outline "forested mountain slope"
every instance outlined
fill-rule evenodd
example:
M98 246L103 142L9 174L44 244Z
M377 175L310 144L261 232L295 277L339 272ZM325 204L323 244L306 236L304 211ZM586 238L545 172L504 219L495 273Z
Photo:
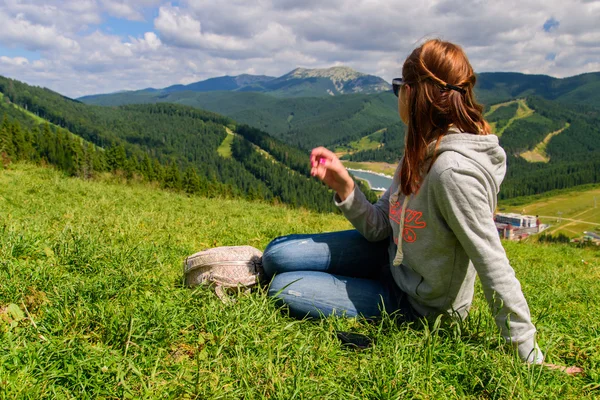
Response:
M567 104L579 104L589 106L600 106L600 72L587 73L565 78L556 78L545 75L534 75L518 73L492 72L478 74L477 93L482 101L487 104L492 104L516 98L531 96L537 96Z
M264 93L224 91L220 92L200 93L192 91L173 92L155 91L137 91L81 98L84 103L106 105L165 102L184 104L229 116L235 120L261 129L286 142L308 149L318 145L334 146L343 145L384 128L389 127L397 122L397 99L389 92L368 95L362 94L315 98L295 98L281 99ZM515 73L480 73L478 77L476 92L478 100L488 107L494 104L526 97L537 96L571 107L591 107L600 105L600 73L591 73L560 79L542 75L530 75Z
M500 143L507 153L508 172L501 189L500 198L508 198L545 192L550 190L570 187L583 184L600 182L600 110L591 107L577 106L569 106L535 96L504 104L493 108L486 118L491 122L495 132L500 134ZM404 125L396 124L385 129L382 140L383 146L376 149L356 152L342 157L352 161L381 161L393 163L402 155L404 143ZM534 150L550 133L558 133L543 146L544 154L549 160L545 163L532 163L523 158L524 153ZM520 105L529 110L524 113Z
M100 97L96 100L81 99L87 103L107 106L127 104L142 104L164 102L187 105L225 115L235 120L263 130L287 143L307 149L320 145L330 146L349 142L394 123L398 122L397 105L397 98L389 92L372 95L357 94L331 97L309 97L281 99L263 93L249 92L210 92L200 93L188 91L160 94L145 92L123 93Z
M202 97L185 97L188 92L174 93L166 98L191 99L204 98L208 107L214 98L230 114L259 128L247 129L239 132L271 130L284 142L296 144L306 150L289 150L284 154L297 154L292 158L278 159L282 164L251 156L243 156L240 151L254 151L253 147L236 144L234 159L223 159L216 151L226 135L224 125L230 125L235 130L241 130L232 120L213 113L171 104L137 105L114 107L95 107L67 99L55 93L52 101L44 100L49 91L28 95L29 91L41 91L25 85L12 96L16 102L102 147L121 140L129 153L134 153L133 146L159 159L161 163L174 163L184 170L189 164L210 181L226 183L235 195L279 200L286 203L325 210L333 209L326 189L315 182L300 191L300 175L294 176L298 183L274 189L275 182L285 176L286 168L297 169L306 160L307 150L316 145L325 145L331 148L346 144L378 131L383 145L374 149L356 152L346 157L356 161L397 161L402 154L404 127L398 120L395 95L391 94L337 96L332 98L277 99L260 93L233 93L223 92L201 93ZM596 107L572 106L533 96L520 101L531 112L523 114L521 108L510 105L492 108L488 118L502 131L500 140L508 155L508 173L499 196L505 198L540 193L551 190L600 181L600 118ZM521 154L536 148L547 135L558 130L562 132L547 143L544 150L549 163L530 163L522 158ZM215 132L203 138L193 135L196 119ZM247 109L262 102L268 105L259 111ZM298 171L308 180L308 171ZM283 143L273 138L272 142L284 147ZM10 93L10 85L6 86L5 93Z
M48 90L26 85L20 82L0 77L0 91L2 98L0 116L3 120L0 153L5 153L7 159L47 160L74 175L88 176L95 172L122 171L129 177L137 176L150 181L159 181L163 187L211 196L242 197L272 201L323 211L335 211L330 192L324 185L309 176L306 153L285 144L258 130L237 124L229 118L188 107L170 104L132 105L113 108L90 106L67 98ZM240 137L236 142L234 158L224 158L216 151L227 135L227 128L236 131ZM54 146L62 146L59 156L49 156L49 152L41 148L40 133ZM273 158L260 157L256 147L245 145L244 141L251 141ZM86 148L94 149L94 158L85 164ZM22 152L19 143L24 140L32 151ZM376 195L367 190L369 197L374 200ZM82 138L70 140L64 146L65 138ZM75 160L65 167L67 158ZM39 125L42 118L50 123Z

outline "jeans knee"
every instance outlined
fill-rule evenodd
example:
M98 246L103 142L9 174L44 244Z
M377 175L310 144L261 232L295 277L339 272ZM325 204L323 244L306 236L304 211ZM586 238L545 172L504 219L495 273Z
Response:
M310 272L289 272L285 273L281 273L275 276L271 281L268 290L268 297L277 297L287 303L290 303L290 300L296 298L302 298L304 293L312 288L309 283L308 287L305 283L305 279L311 280Z
M280 293L289 283L289 282L283 274L279 274L274 277L271 281L268 288L268 295L269 297L273 297Z
M284 265L284 261L288 259L291 254L290 240L290 236L283 236L275 239L268 244L263 253L262 260L263 268L266 275L270 277L277 273L282 272L282 266Z

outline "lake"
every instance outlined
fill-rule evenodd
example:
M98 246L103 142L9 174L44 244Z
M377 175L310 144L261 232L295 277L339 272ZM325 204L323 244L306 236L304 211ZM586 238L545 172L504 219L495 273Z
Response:
M363 171L352 169L348 169L352 174L358 178L362 179L367 181L372 190L384 191L388 189L392 182L392 178L390 177L371 172Z

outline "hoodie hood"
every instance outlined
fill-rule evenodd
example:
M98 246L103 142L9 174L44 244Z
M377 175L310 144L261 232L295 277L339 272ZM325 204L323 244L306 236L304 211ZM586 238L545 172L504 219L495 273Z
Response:
M441 139L437 152L436 159L446 152L455 152L471 160L472 160L494 189L496 194L498 193L506 172L506 152L500 147L498 137L492 134L488 135L478 135L467 133L455 133L452 131ZM432 156L437 142L433 142L428 149L428 155Z
M495 195L499 192L500 186L506 171L506 155L503 149L499 145L498 137L494 135L478 135L466 133L451 129L440 141L436 151L437 140L429 145L423 168L426 170L430 169L430 163L446 152L454 152L472 161L472 163L482 176L487 180ZM402 204L400 213L399 232L403 232L405 223L405 216L411 196L409 195L404 197ZM404 258L403 245L403 241L399 239L392 265L397 267L400 266ZM399 184L395 191L391 194L389 201L392 206L397 202L401 192L401 188ZM494 197L493 208L497 205Z

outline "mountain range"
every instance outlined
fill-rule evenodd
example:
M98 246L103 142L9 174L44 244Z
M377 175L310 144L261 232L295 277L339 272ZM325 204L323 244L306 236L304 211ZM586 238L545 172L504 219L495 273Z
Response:
M197 93L218 91L251 92L267 93L273 96L282 97L332 96L344 94L360 93L367 94L377 93L391 90L391 85L379 77L359 72L347 67L338 66L324 69L315 69L297 68L279 77L243 74L236 76L227 76L217 77L185 85L177 84L162 89L148 88L137 91L119 92L118 94L136 95L140 94L144 95L148 94L162 96L169 94L188 91ZM80 100L85 102L94 103L105 96L111 96L115 94L93 95L81 97Z
M316 96L314 91L305 90L315 78L327 81L332 87L336 84L346 92L354 85L362 79L370 80L374 78L346 68L336 67L322 70L309 70L297 69L275 80L279 82L289 82L286 91L263 76L255 76L257 84L262 88L258 91L252 91L253 85L247 76L215 78L186 86L126 92L102 95L86 96L78 99L87 104L110 106L164 102L187 105L225 115L235 120L258 128L292 145L307 149L320 145L331 146L342 146L397 123L397 100L390 90L383 90L369 94L364 86L362 92L346 95L329 95L322 89ZM489 109L492 105L530 96L537 96L569 106L576 106L581 109L588 107L600 107L600 73L590 73L562 79L541 75L497 72L479 74L476 89L477 99ZM264 91L267 83L279 88L274 92ZM236 78L244 85L233 87Z
M516 73L497 72L477 74L476 98L486 106L486 114L508 155L509 171L500 198L537 193L556 188L600 181L600 129L600 73L590 73L564 78ZM174 92L132 92L79 99L89 104L112 105L166 102L187 105L225 115L237 121L258 128L287 143L308 150L321 144L337 151L350 161L383 161L394 164L403 153L404 126L399 122L396 97L389 90L369 94L327 95L282 98L281 91L276 97L268 92L234 91L194 92L189 90ZM312 71L307 77L298 79L309 79L320 72Z
M194 96L203 97L199 93L216 92L245 92L262 93L278 98L317 97L333 97L346 94L376 94L391 90L391 85L382 78L362 73L347 67L332 67L324 69L313 69L297 68L282 76L276 77L261 75L244 75L216 77L186 85L177 84L161 89L151 88L107 94L97 94L80 97L79 100L89 104L104 105L115 105L163 101L188 103ZM563 78L555 78L550 76L505 72L485 72L477 75L478 80L476 91L479 101L489 105L516 98L537 95L552 100L596 106L600 106L600 72L589 73Z

